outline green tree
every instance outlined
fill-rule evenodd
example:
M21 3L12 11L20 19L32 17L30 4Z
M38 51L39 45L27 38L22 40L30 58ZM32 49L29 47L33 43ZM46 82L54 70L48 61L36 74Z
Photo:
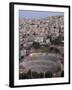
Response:
M52 72L46 72L45 75L46 78L52 77Z
M61 72L61 77L64 77L64 71Z
M59 45L61 42L63 40L61 35L57 36L59 37L56 37L53 41L52 38L50 39L52 44L57 45Z
M38 78L39 76L37 72L32 72L32 78Z
M42 78L44 77L44 73L39 73L39 77Z
M32 46L36 49L40 48L40 46L39 42L33 42Z
M30 78L31 78L31 73L32 73L30 69L29 70L27 73L27 77Z
M22 79L23 78L23 74L19 74L19 79Z
M26 73L21 73L23 74L19 74L19 79L27 79L28 78Z

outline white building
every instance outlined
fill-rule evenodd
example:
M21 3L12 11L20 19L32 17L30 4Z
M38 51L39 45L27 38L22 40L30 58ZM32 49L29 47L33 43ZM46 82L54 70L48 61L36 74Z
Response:
M44 37L38 36L34 38L34 41L37 42L42 43L44 39Z
M19 55L24 56L26 55L26 50L24 49L20 51L21 54Z
M51 44L50 39L46 39L46 44L49 44L47 45Z

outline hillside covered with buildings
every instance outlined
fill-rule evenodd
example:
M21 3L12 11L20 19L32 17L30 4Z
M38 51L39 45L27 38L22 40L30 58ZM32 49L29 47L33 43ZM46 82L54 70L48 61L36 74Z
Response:
M49 42L49 38L50 36L52 40L60 36L63 40L64 38L64 17L62 16L51 16L47 18L35 19L26 19L28 18L19 19L19 30L20 44L25 43L25 44L28 43L30 44L34 41L41 43L40 44L44 43L48 43Z
M20 18L19 21L19 62L20 60L19 65L19 76L20 74L19 78L21 79L32 78L36 78L53 77L63 77L64 75L64 16L49 16L49 17L37 19L35 18Z

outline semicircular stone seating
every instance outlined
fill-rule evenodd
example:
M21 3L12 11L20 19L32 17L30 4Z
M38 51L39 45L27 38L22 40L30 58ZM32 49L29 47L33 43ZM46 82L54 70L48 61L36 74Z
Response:
M32 71L35 71L39 73L42 72L42 73L47 72L48 72L48 71L53 73L60 72L61 72L62 68L61 69L61 64L60 60L56 57L56 54L49 54L41 53L43 54L39 53L40 54L36 53L38 54L34 53L36 54L32 54L25 59L24 60L24 61L20 63L20 66L25 67L26 70L30 70L29 69ZM59 70L59 71L58 72L58 70Z

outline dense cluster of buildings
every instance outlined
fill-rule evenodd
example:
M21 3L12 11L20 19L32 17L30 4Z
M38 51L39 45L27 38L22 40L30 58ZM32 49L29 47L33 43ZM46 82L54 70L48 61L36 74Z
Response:
M27 50L34 41L37 42L39 42L41 44L49 44L50 43L50 39L47 37L51 37L53 39L57 38L60 34L61 37L64 37L64 16L51 16L47 18L33 19L26 18L20 19L19 20L19 35L20 49L23 49L24 47L24 51L26 49Z

